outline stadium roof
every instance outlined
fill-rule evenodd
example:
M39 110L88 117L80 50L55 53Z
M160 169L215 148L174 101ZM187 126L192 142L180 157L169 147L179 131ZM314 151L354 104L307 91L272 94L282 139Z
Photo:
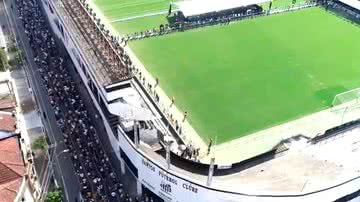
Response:
M350 6L358 10L360 10L360 1L358 0L340 0L341 2Z
M110 113L120 116L125 120L151 120L156 118L160 118L160 115L156 114L156 115L157 116L153 115L152 111L156 111L154 109L150 111L137 93L137 91L132 88L124 88L126 89L122 89L108 93L107 95L108 95L107 99L110 103L111 102L108 106Z
M245 6L264 3L266 2L270 2L273 0L191 0L189 1L183 1L175 3L174 3L184 15L186 17L194 16L204 14L206 13L217 12L234 8L244 7Z

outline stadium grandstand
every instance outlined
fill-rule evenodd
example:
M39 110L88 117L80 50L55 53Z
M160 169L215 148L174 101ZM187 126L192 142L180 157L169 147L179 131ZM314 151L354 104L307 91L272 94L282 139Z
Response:
M341 2L349 6L358 10L360 10L360 1L356 0L342 0L339 2Z
M181 15L186 19L198 19L202 17L211 16L225 16L230 14L228 13L241 13L241 11L245 11L247 15L251 14L252 10L251 6L255 6L264 3L271 2L271 0L256 0L238 1L234 0L219 2L221 1L207 1L194 0L190 1L182 1L174 3L178 9L179 15ZM256 12L261 12L261 7L259 6Z
M106 0L40 0L54 32L63 43L100 116L99 120L104 124L108 138L121 166L121 173L130 170L129 174L136 178L137 194L151 196L158 201L177 201L181 202L198 201L226 202L251 201L320 201L353 200L360 189L360 168L356 160L359 155L360 108L354 103L359 97L360 50L359 1L343 0L320 0L316 1L298 0L214 0L210 1L198 0L168 2L151 0L138 2ZM334 105L347 110L333 110Z

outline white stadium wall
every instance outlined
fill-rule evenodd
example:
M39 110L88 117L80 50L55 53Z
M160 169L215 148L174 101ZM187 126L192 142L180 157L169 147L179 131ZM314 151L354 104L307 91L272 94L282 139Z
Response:
M121 162L123 168L126 161L119 155L119 146L124 154L128 159L132 165L126 165L129 167L133 167L137 170L138 184L142 185L167 202L257 202L261 201L272 202L283 202L309 201L314 202L327 201L331 201L354 192L360 187L360 179L356 179L328 189L317 192L294 196L281 195L281 193L277 193L276 196L268 195L249 195L242 193L227 192L226 190L219 190L211 187L207 187L204 182L200 182L182 174L174 172L172 169L168 170L163 166L152 159L142 151L136 148L132 141L128 137L121 128L118 128L118 139L116 138L111 129L100 106L97 101L105 97L103 88L99 86L96 82L90 68L87 68L87 73L83 72L82 63L86 67L90 65L83 56L81 47L77 45L67 28L63 20L57 13L52 0L41 0L46 13L54 33L61 39L75 66L80 76L88 91L91 92L88 82L90 79L94 84L99 92L97 97L91 93L89 93L104 122L105 127L114 151ZM63 31L60 30L56 22L61 26ZM50 10L49 5L53 8Z
M137 168L138 180L147 188L167 202L187 202L191 201L198 202L257 202L282 202L309 201L313 202L328 201L333 201L336 199L356 191L360 186L360 179L355 180L333 188L314 193L309 193L302 195L281 195L281 193L277 193L276 195L254 195L248 195L245 193L234 193L223 190L218 190L207 186L202 183L192 179L179 173L175 173L171 169L169 170L157 163L142 151L135 148L135 146L123 131L119 127L119 142L122 150L130 160L133 165Z

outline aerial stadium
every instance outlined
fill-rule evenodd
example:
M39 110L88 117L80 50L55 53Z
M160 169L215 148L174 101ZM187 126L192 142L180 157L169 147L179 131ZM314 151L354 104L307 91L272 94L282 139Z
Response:
M64 44L92 98L101 115L114 151L118 154L123 173L127 167L136 178L138 192L154 196L159 201L228 201L350 201L360 194L360 168L355 159L359 158L360 106L360 0L326 0L322 1L286 0L229 0L225 1L183 0L170 1L160 0L43 0L44 9L55 33Z

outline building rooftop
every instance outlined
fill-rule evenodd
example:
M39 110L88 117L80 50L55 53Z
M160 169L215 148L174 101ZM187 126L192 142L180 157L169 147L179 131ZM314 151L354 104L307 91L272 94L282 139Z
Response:
M6 96L8 97L1 98L0 101L0 110L12 110L16 107L16 103L14 99L10 96Z
M18 137L12 137L0 140L0 190L1 202L12 202L16 197L24 176L25 174L25 166L23 161L19 144Z
M0 131L5 132L14 132L16 129L16 119L13 115L13 114L8 112L4 112L0 111Z

